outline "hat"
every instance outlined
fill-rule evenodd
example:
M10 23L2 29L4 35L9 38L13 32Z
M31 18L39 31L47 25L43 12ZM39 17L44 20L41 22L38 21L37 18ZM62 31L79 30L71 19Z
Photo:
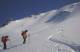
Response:
M28 30L25 30L25 32L28 32Z

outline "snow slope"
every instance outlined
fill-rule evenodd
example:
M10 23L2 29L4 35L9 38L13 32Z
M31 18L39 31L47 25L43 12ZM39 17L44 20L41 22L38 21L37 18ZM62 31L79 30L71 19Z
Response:
M79 52L80 50L77 49L77 50L71 47L71 46L75 47L80 46L80 42L79 40L80 38L79 33L80 35L79 31L80 31L79 27L80 17L79 18L80 14L80 10L79 12L80 6L80 2L78 3L74 4L76 3L74 3L63 7L59 9L50 11L43 13L42 13L38 15L32 15L32 17L26 18L14 21L12 21L7 25L4 27L0 28L0 33L1 31L0 35L1 33L0 37L0 39L2 35L7 35L5 34L9 35L10 39L7 44L9 49L5 50L0 50L0 52ZM28 29L30 34L30 36L27 40L27 42L24 46L22 43L22 38L20 34L21 32L22 31L26 29ZM56 41L53 40L57 39L56 40Z

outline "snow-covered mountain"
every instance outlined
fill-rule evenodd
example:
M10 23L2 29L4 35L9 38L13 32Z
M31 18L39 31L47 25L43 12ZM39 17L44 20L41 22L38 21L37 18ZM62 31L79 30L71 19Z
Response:
M80 34L79 36L80 32L80 27L79 29L80 23L79 25L80 19L80 2L76 3L70 4L60 8L60 9L53 10L43 13L37 15L33 15L30 17L29 17L22 19L14 21L12 21L5 26L1 28L0 29L0 35L1 33L0 37L1 39L1 36L5 35L9 35L10 40L7 44L10 49L6 50L2 50L2 52L60 52L58 51L63 52L80 52L79 48L80 49L79 45L80 47ZM22 42L21 31L26 30L24 29L28 29L30 34L30 35L29 39L28 39L26 44L24 45L21 44Z

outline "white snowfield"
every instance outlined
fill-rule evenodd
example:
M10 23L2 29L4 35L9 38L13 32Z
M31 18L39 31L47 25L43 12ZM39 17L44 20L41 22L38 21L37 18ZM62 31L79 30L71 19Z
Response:
M38 15L32 15L32 17L26 18L14 21L12 21L7 25L4 27L0 28L0 35L1 33L0 37L1 39L1 36L6 35L8 35L10 40L7 43L8 47L7 45L8 49L6 50L2 50L2 48L1 46L0 52L80 52L80 2L76 3L74 3L63 7L59 9L50 11L43 13L42 13ZM29 31L30 37L28 37L27 41L26 39L27 43L23 45L22 42L23 41L21 35L21 31L25 30L28 29ZM1 45L2 45L1 41L0 44Z

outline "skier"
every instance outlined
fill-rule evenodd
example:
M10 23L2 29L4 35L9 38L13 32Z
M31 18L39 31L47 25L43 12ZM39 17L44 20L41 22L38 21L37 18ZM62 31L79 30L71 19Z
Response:
M4 46L3 45L3 49L7 49L7 45L6 44L8 40L9 40L7 34L6 36L2 36L2 39L1 40Z
M21 34L23 38L23 44L27 43L26 42L26 38L27 38L29 34L28 35L28 30L25 30L24 32L23 30Z

